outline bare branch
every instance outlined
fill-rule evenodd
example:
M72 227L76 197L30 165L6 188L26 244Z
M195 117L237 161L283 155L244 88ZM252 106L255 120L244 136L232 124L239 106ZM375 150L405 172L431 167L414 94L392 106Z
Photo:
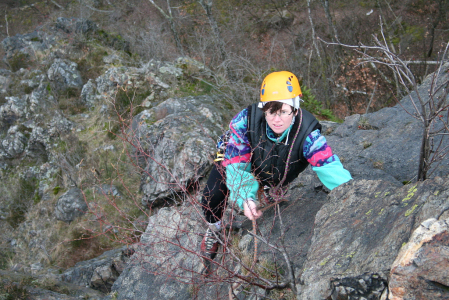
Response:
M50 0L53 4L57 6L58 8L62 9L64 8L53 0Z
M87 4L83 4L83 5L92 10L97 12L106 13L112 13L115 11L113 10L102 10L94 8Z
M155 0L148 0L155 8L159 10L159 11L168 21L170 25L170 29L173 35L178 51L180 51L181 55L184 55L184 51L181 42L172 13L170 4L169 0L165 0L167 1L167 6L168 14L159 6L153 1Z
M97 9L85 3L81 0L79 0L81 6L82 5L83 5L92 10L97 12L106 13L112 13L115 11L109 11ZM53 3L57 5L57 4L52 1ZM59 5L58 6L59 8Z
M378 80L376 80L376 83L374 89L372 93L366 109L365 114L369 113L368 112L373 99L378 85Z
M449 105L446 98L449 94L449 80L441 74L448 69L442 65L446 61L446 57L449 47L449 43L447 43L443 51L440 61L429 62L440 66L433 74L430 89L424 94L418 88L418 82L409 66L418 62L407 60L403 60L395 53L390 48L383 31L381 18L381 40L373 36L376 46L368 46L361 44L356 46L339 43L322 41L328 45L334 45L341 46L352 49L361 56L359 64L368 63L372 65L382 65L386 66L392 70L396 80L408 93L408 97L416 113L412 114L405 109L401 102L398 103L407 113L420 120L423 125L423 130L418 171L418 180L424 180L433 172L430 172L432 164L440 162L448 153L448 148L443 146L442 139L435 145L433 139L437 134L442 138L447 136L449 131L447 124L441 118L443 113L449 114ZM437 132L430 132L437 121L442 125L437 128L442 128ZM424 64L430 63L423 60ZM416 92L412 95L411 91Z
M420 64L418 65L424 64L433 65L437 65L441 64L441 61L418 61L414 60L416 61L405 61L403 62L407 65L414 64Z
M6 26L7 36L9 37L10 36L9 33L9 27L8 23L7 14L5 10L5 18Z

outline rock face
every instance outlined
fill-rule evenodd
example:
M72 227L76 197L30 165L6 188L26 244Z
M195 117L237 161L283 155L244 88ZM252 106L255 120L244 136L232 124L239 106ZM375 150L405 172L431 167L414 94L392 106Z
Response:
M17 121L25 117L28 111L27 106L26 97L6 97L7 102L0 107L1 124L3 128L7 128L12 125Z
M212 165L212 157L215 151L214 140L223 133L223 123L231 117L218 99L208 96L199 97L173 98L167 100L155 107L136 116L133 122L133 136L136 147L135 152L140 165L144 169L141 186L143 194L142 204L146 206L163 203L165 198L181 191L185 191L210 169Z
M27 34L22 35L18 34L14 36L5 38L2 42L2 46L6 52L4 59L6 61L19 51L22 53L25 53L29 55L33 55L37 51L43 51L49 48L56 43L56 37L48 34L42 31L34 31L34 32Z
M298 283L297 288L299 292L297 300L333 299L386 299L389 284L392 292L404 288L411 293L418 291L410 288L419 284L407 279L426 275L419 286L426 284L430 295L424 294L426 290L419 289L422 299L435 299L444 292L445 281L446 239L446 223L441 221L432 226L431 234L416 242L428 248L416 251L416 247L403 246L410 240L414 241L418 237L423 237L422 230L411 237L413 230L424 220L437 217L449 207L449 177L426 181L415 185L401 186L380 180L357 180L337 188L329 194L310 188L317 183L307 173L303 178L297 179L290 190L290 202L281 203L282 219L288 230L288 238L281 244L282 233L279 220L272 209L266 211L258 223L259 234L276 247L284 245L290 254ZM214 290L195 273L200 272L202 264L196 253L201 237L196 234L204 229L204 223L187 208L164 208L157 215L150 218L150 224L131 263L113 285L112 290L117 292L118 299L137 299L149 295L147 299L164 299L168 295L181 299L193 299L186 292L193 282L200 284L199 292L207 296L226 297L228 289ZM262 262L265 258L279 266L285 266L285 262L279 253L273 252L273 248L259 242L259 258ZM246 232L251 231L251 222L245 221L240 228L241 241L238 247L252 253L254 249L252 236ZM405 261L396 257L401 248L408 259L404 266L392 267L394 261ZM176 280L177 276L188 279L185 286ZM411 260L410 251L403 250L412 248L416 252ZM258 291L259 295L271 296L265 291ZM435 260L440 266L434 266L429 260ZM158 270L158 276L152 274L151 270ZM158 285L162 278L166 280L162 286ZM416 268L416 264L420 264L422 272ZM240 298L246 299L242 290ZM414 275L408 273L414 271L419 272Z
M0 270L0 283L2 286L17 287L18 292L13 294L0 294L1 299L19 299L26 295L26 299L35 300L70 300L83 299L100 300L104 298L104 295L100 292L90 288L77 286L69 283L57 281L51 276L46 277L25 275L19 273L8 271ZM47 289L38 287L39 285L43 285L47 287ZM70 295L66 295L69 290ZM16 296L18 298L12 298Z
M433 218L425 221L414 231L408 243L401 248L398 256L392 266L389 285L390 293L388 298L394 300L413 299L445 299L449 298L449 294L448 290L449 284L449 234L448 219L439 221Z
M286 266L279 252L273 251L273 247L285 246L291 256L297 280L298 299L304 300L308 299L386 299L389 285L394 283L393 279L395 275L405 280L395 284L413 286L413 282L407 283L407 276L396 275L398 268L391 269L400 249L408 249L404 245L410 238L412 232L422 221L432 217L437 217L449 207L449 177L430 180L414 185L403 186L380 180L356 180L337 188L328 194L312 188L317 183L308 172L294 182L290 190L289 202L281 204L282 220L288 231L288 238L281 242L283 234L280 228L280 221L273 209L267 210L258 222L259 235L270 241L270 247L259 241L259 260L268 260L279 266ZM150 299L165 299L167 294L179 299L193 299L184 292L194 283L200 284L199 293L206 296L226 297L227 290L214 289L196 273L200 271L202 264L197 255L201 235L196 235L204 229L204 223L186 208L163 208L158 215L150 218L150 224L132 261L113 286L112 290L118 292L118 299L139 299L145 295ZM424 252L433 258L447 259L442 230L432 230L436 246ZM251 222L245 221L241 226L239 248L251 254L254 250L254 241L248 231L252 231ZM446 284L443 270L440 277L429 275L423 283L433 282L440 287ZM177 276L188 279L185 286L176 280ZM270 296L269 292L261 290L258 295ZM158 283L162 278L167 278L162 287ZM240 291L240 299L247 299L244 292ZM155 276L151 271L156 269L159 275ZM416 269L415 264L410 264L410 269ZM193 255L183 259L188 252ZM439 268L433 268L437 274ZM221 282L219 278L211 280Z
M183 282L190 283L195 282L196 273L201 269L201 260L196 253L190 250L197 250L198 232L202 232L201 223L198 219L198 211L193 207L170 208L162 208L157 215L150 217L148 226L139 243L136 251L128 265L119 278L112 287L112 291L116 293L116 299L191 299L190 284L182 284Z
M75 218L83 215L87 212L88 208L87 204L86 204L84 196L82 192L79 188L73 188L69 190L59 198L55 208L55 215L57 219L65 222L69 223L75 219Z
M104 293L110 292L112 284L113 284L124 269L130 257L134 250L126 247L111 250L104 253L99 257L86 261L78 263L73 267L68 269L60 275L61 281L84 287L89 287Z
M82 89L82 81L80 73L79 73L77 64L73 62L66 60L59 59L55 59L53 63L47 71L47 75L50 81L54 82L54 86L56 90L63 91L69 88L75 88Z
M391 266L403 244L407 243L413 230L424 220L437 217L444 208L449 206L449 178L422 182L398 188L390 183L383 181L359 180L335 189L330 193L328 201L321 209L316 216L314 232L301 277L304 284L301 288L301 299L324 299L333 294L343 298L344 293L340 295L337 290L331 291L329 283L338 281L340 286L343 281L365 274L371 274L373 283L380 278L385 281L388 277ZM376 295L372 295L373 299L379 295L377 290Z
M0 150L0 158L6 159L10 159L19 157L24 151L27 144L27 140L24 134L19 131L19 127L17 126L13 126L8 130L6 138L1 141Z

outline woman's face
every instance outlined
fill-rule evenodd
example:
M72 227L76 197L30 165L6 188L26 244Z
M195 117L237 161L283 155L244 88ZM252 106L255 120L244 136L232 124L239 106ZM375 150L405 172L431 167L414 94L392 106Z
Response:
M278 111L273 114L271 114L268 110L265 114L266 120L268 124L268 126L272 129L274 133L278 134L282 134L291 124L293 118L297 115L292 113L292 109L290 105L284 103L281 110Z

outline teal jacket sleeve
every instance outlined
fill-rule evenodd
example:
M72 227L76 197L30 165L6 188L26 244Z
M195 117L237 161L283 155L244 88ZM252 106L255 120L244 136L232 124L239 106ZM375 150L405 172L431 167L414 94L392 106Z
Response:
M315 171L321 182L330 190L352 179L350 172L344 168L340 160L337 155L332 153L332 149L327 144L325 137L321 135L320 130L318 129L308 135L304 143L303 150L304 156L311 165L313 171Z
M237 203L242 210L243 208L243 204L245 200L250 199L257 200L257 192L259 188L259 184L258 182L251 172L251 167L249 163L234 163L226 166L226 184L230 192L229 199L230 203Z
M243 210L243 204L246 199L252 199L257 200L257 193L259 185L253 174L251 172L251 147L247 137L248 111L244 109L232 119L229 126L231 133L226 149L225 158L222 165L226 167L226 184L230 192L229 199L230 203L237 203Z
M313 167L312 165L312 170L315 171L317 175L320 180L327 188L331 190L340 185L347 182L352 179L350 172L344 168L339 159L337 155L334 154L335 160L325 165L318 167Z

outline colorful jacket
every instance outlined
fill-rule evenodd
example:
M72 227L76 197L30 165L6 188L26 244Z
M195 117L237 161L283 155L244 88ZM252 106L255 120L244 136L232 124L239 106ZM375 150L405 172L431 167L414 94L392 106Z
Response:
M226 183L230 193L229 202L235 202L243 209L243 202L247 199L257 199L257 192L259 188L259 184L254 175L251 164L251 158L252 148L247 135L248 129L248 109L244 109L232 119L229 126L231 133L226 149L223 165L226 169ZM320 130L318 129L311 132L305 139L303 146L303 154L322 183L331 190L336 187L352 179L350 174L342 165L337 155L333 154L331 148L327 145L325 137L321 135ZM289 142L285 140L288 136L293 125L290 126L280 137L276 137L273 131L266 125L266 136L274 142Z

